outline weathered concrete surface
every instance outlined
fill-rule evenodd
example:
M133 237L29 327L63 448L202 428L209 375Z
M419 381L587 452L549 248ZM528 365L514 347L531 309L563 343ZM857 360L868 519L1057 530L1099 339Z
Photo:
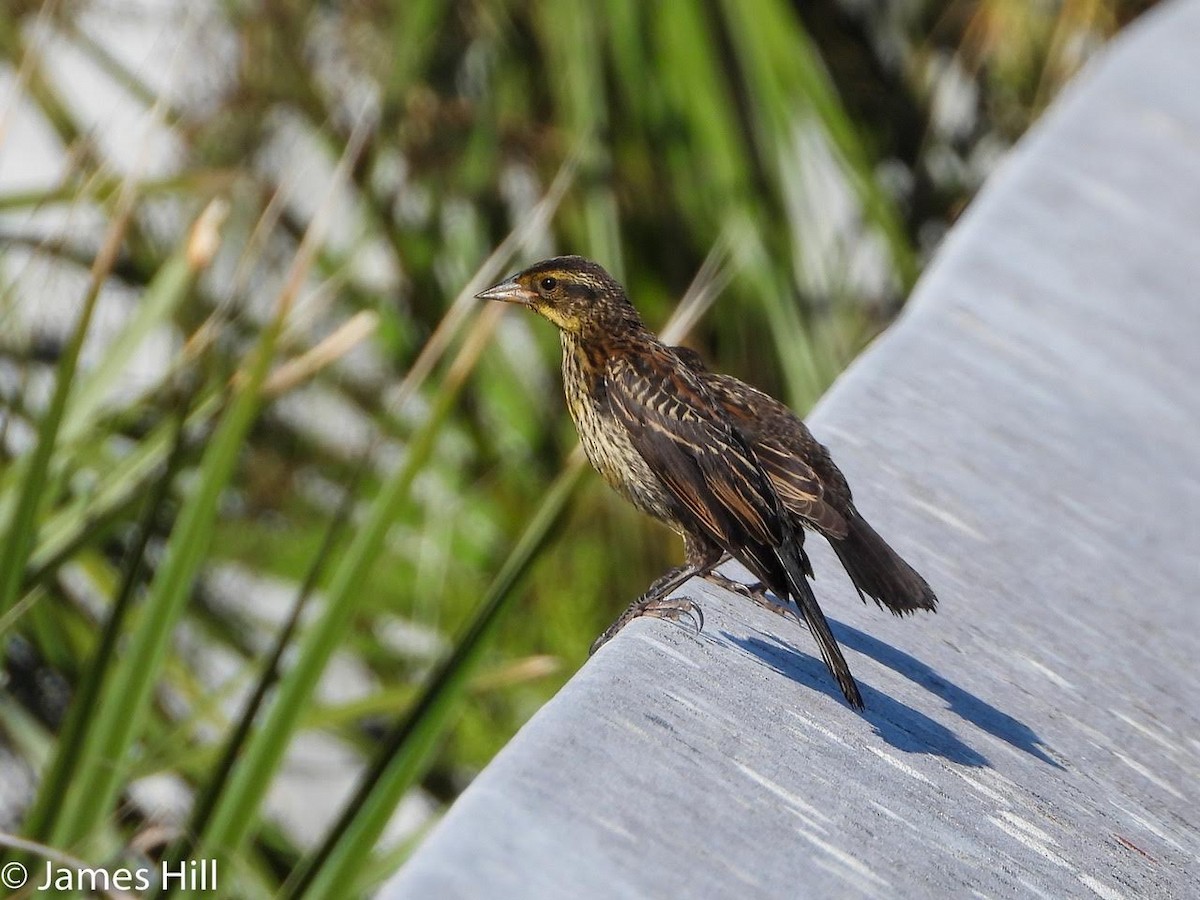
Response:
M707 610L706 632L640 619L600 652L484 771L383 894L387 898L774 897L1199 897L1200 893L1200 117L1200 1L1172 4L1139 23L1086 74L1025 141L956 228L903 318L831 391L812 421L850 477L863 511L931 581L943 601L938 615L900 621L860 603L823 542L811 540L820 596L865 694L865 716L846 708L802 628L700 584L685 587Z

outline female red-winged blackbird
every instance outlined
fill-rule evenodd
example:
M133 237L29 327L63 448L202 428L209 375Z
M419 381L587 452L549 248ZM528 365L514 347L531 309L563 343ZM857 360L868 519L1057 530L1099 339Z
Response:
M693 575L707 575L728 553L741 562L777 596L794 600L848 703L859 709L863 704L857 685L805 577L812 570L803 548L803 531L795 526L753 448L696 373L646 328L621 287L601 266L582 257L568 256L542 261L477 296L526 305L559 327L563 351L563 378L567 402L589 460L606 481L638 508L669 525L684 537L686 563L657 581L600 638L596 647L638 615L678 616L695 604L669 598L669 593Z

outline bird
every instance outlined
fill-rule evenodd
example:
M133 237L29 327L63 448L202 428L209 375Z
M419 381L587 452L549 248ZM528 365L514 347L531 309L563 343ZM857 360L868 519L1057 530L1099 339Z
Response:
M669 594L693 575L708 575L728 555L738 560L777 597L794 602L841 692L852 708L863 709L862 694L808 582L812 569L803 545L804 529L797 529L769 475L751 445L697 373L647 328L622 287L600 264L580 256L562 256L544 260L477 294L477 298L523 305L559 328L565 398L588 460L606 482L635 507L669 526L683 537L685 562L655 581L593 644L593 652L633 619L644 614L674 619L693 609L703 618L695 601L672 598Z
M749 443L772 482L796 531L806 527L822 535L831 545L864 603L867 596L899 617L920 610L936 611L938 599L926 580L881 537L856 508L848 482L825 446L816 440L804 422L785 404L735 377L709 370L699 353L689 347L673 347L677 356L699 376L707 389ZM762 603L761 585L748 587L720 578L726 586L746 594Z

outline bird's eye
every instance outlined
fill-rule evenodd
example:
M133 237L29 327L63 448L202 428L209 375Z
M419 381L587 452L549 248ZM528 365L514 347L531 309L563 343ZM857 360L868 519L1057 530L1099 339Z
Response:
M556 278L552 277L546 277L541 280L540 285L543 290L549 292L554 290L557 286L558 282Z

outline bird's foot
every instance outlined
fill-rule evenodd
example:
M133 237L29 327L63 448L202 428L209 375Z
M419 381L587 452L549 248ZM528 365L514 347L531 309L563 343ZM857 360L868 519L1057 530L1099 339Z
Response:
M709 573L704 577L712 583L742 596L754 602L761 607L780 616L795 616L795 612L792 607L777 600L769 594L764 584L760 582L748 585L732 579L714 571Z
M593 654L613 637L627 624L634 619L643 616L649 616L676 621L686 616L695 622L698 633L703 630L704 620L703 611L696 601L688 597L651 597L640 598L628 607L608 629L595 640L589 651L589 656Z

